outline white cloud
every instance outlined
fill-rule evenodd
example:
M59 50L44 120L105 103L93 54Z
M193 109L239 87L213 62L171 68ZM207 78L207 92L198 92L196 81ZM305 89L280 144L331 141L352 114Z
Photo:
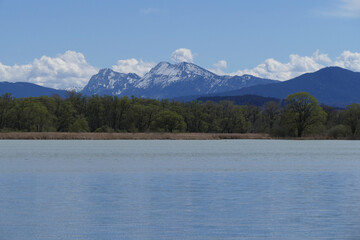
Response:
M360 18L360 1L358 0L339 0L338 4L337 4L335 9L331 10L332 11L325 12L325 15L332 16L340 17L353 18Z
M112 66L112 69L115 71L123 73L135 73L139 75L140 76L142 76L151 70L156 64L153 62L144 62L142 59L138 60L134 58L130 58L132 59L119 60L117 61L117 65Z
M322 68L329 66L337 66L345 68L351 70L356 71L360 71L360 53L353 53L349 51L344 51L335 61L331 60L327 54L320 54L318 50L311 56L300 56L295 54L289 55L290 61L286 63L280 62L272 58L267 59L262 63L252 69L238 70L230 75L241 75L248 74L263 78L275 79L284 81L298 76L305 73L312 72L316 71Z
M318 50L316 50L314 54L310 57L315 61L321 63L325 65L328 65L332 63L332 61L328 55L327 54L323 54Z
M335 66L337 66L348 69L353 71L360 72L360 53L353 53L349 51L344 51L337 59L334 63Z
M182 48L175 50L171 55L170 60L176 63L184 62L188 62L193 63L193 59L194 59L193 55L190 49Z
M221 60L217 62L218 63L212 64L217 68L223 69L227 68L227 62L225 60Z
M207 69L210 71L216 74L221 75L225 75L225 72L224 71L227 67L227 61L225 60L221 60L217 62L212 65L216 68L214 69Z
M66 51L65 53L54 58L46 56L42 56L40 59L36 59L31 63L24 65L15 65L11 66L5 65L0 62L0 81L18 82L21 81L34 83L43 86L62 89L77 87L82 87L87 83L91 76L97 72L96 68L87 63L83 54L73 51Z

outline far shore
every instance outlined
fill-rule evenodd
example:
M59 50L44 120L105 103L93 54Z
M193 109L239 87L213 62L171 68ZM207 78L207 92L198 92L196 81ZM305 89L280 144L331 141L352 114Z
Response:
M305 140L324 140L331 139L323 136L295 138L278 138L272 137L268 134L260 133L243 133L245 134L237 133L92 133L88 132L84 133L64 132L5 132L0 134L0 139L6 140L4 139L12 140L10 139L29 140L98 140L210 140L233 139L272 139Z

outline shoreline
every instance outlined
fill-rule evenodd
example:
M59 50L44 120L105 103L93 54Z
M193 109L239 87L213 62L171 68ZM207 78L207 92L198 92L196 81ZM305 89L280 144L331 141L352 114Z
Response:
M0 140L215 140L238 139L248 139L271 140L269 139L278 140L351 140L347 138L341 138L335 139L322 136L314 136L298 138L272 137L268 134L262 133L98 133L88 132L84 133L66 132L7 132L5 133L0 133Z
M66 132L9 132L5 133L0 133L0 140L68 140L210 140L233 139L272 139L266 134L248 133L244 134L234 133L229 134L225 133L157 133L98 133L88 132L84 133Z

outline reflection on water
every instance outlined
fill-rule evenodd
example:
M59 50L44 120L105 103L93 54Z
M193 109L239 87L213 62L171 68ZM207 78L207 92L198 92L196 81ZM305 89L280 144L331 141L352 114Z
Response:
M0 141L0 239L282 239L360 239L360 150L358 141L293 141L234 140L230 141Z

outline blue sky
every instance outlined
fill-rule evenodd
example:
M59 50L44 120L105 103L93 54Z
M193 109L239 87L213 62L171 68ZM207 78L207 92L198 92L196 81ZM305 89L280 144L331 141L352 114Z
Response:
M0 80L18 81L23 80L59 88L84 84L86 78L100 68L109 67L126 72L132 70L142 74L149 68L160 61L171 61L171 55L178 49L185 49L189 52L178 52L180 59L189 61L220 74L231 73L235 74L250 73L263 77L271 77L283 80L307 71L316 70L319 66L338 65L354 70L358 70L360 46L360 0L239 0L205 1L201 0L161 1L69 0L56 1L40 0L0 0ZM41 72L41 64L45 64L45 68L61 69L51 73ZM291 61L304 62L302 66L293 66L283 70ZM286 73L266 74L274 66ZM40 79L43 74L50 74L53 79L51 83ZM71 69L67 72L61 68L85 68L82 72ZM266 64L261 69L257 68L262 64ZM53 66L57 62L62 66ZM290 59L289 55L296 56Z

